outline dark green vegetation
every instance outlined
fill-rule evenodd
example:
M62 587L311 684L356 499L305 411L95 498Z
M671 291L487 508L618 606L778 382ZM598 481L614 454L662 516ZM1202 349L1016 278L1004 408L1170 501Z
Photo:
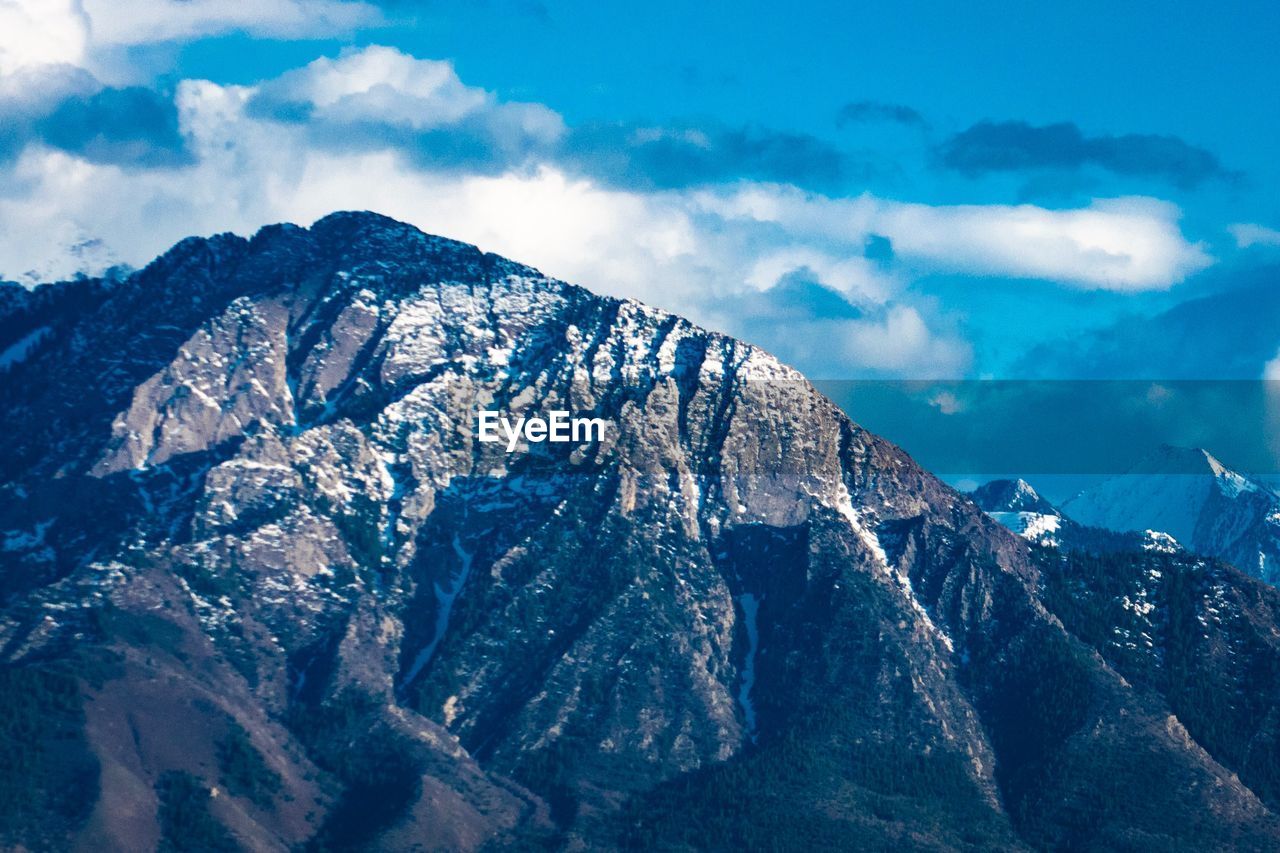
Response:
M98 794L98 764L84 741L81 689L75 677L49 666L0 666L0 847L23 843L30 848L56 850L65 847L68 835L87 820Z
M336 777L342 785L337 801L308 848L315 851L350 850L370 841L397 820L418 796L422 772L414 745L407 737L394 731L377 717L381 705L369 694L350 688L321 705L295 708L290 714L290 725L315 762Z
M158 849L164 853L234 853L240 849L228 831L210 813L209 806L211 798L210 789L201 779L183 771L166 771L158 780L155 787L159 802L158 817L161 829L161 840Z
M269 768L258 751L253 745L246 730L233 720L229 724L228 734L217 744L217 754L221 783L231 794L247 798L262 808L273 808L274 799L281 787L281 779L278 773Z
M1046 550L1040 553L1046 599L1071 630L1095 648L1128 680L1143 690L1160 695L1190 735L1221 763L1235 770L1250 789L1272 807L1280 807L1280 647L1273 627L1277 605L1275 592L1263 585L1242 583L1239 571L1219 561L1183 555L1117 553L1098 555L1076 552L1063 556Z
M841 735L861 721L847 719L848 711L835 706L812 726L793 729L742 758L696 771L635 798L619 818L619 845L629 850L881 850L926 849L985 850L1018 843L1006 822L976 794L962 758L952 753L921 754L888 743L854 742Z

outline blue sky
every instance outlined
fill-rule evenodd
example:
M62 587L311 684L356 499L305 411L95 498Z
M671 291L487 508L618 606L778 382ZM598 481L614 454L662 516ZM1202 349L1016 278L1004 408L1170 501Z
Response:
M123 7L103 0L0 0L0 275L27 281L145 260L188 232L247 231L279 218L307 222L334 208L369 207L524 261L597 290L640 298L759 343L812 375L823 377L1023 377L1253 378L1280 373L1280 115L1274 100L1280 85L1280 10L1268 3L1162 4L746 3L389 2L377 5L330 0L138 0Z

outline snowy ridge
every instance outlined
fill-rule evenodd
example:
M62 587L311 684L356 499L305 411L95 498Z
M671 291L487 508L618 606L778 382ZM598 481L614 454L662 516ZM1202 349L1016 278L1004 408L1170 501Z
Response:
M1057 535L1063 522L1062 515L1025 480L992 480L970 494L975 503L997 522L1028 540L1043 545L1057 547L1060 543Z
M1271 583L1277 580L1270 568L1280 550L1280 526L1271 521L1280 506L1280 497L1263 483L1232 470L1205 450L1162 447L1127 473L1108 480L1072 498L1063 505L1063 512L1077 523L1119 532L1136 532L1149 540L1145 547L1157 551L1179 546L1234 563L1237 567Z

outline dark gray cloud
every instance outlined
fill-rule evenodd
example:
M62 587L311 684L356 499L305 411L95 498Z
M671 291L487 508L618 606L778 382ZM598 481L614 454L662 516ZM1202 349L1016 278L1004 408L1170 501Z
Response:
M866 100L845 104L837 114L837 126L860 123L871 122L886 122L900 124L906 126L924 128L928 126L928 122L916 109L900 104Z
M830 144L810 135L775 131L757 126L729 127L711 123L658 127L642 127L618 124L586 126L572 130L559 153L565 162L578 170L615 185L648 189L669 189L741 179L790 183L814 190L832 190L868 176L868 167Z
M1047 169L1073 170L1092 165L1120 175L1161 179L1181 188L1193 188L1210 179L1235 180L1239 175L1226 169L1212 152L1171 135L1139 134L1087 136L1075 123L1066 122L1037 126L1021 121L983 121L953 135L935 150L940 163L948 168L974 177L994 172L1014 172Z

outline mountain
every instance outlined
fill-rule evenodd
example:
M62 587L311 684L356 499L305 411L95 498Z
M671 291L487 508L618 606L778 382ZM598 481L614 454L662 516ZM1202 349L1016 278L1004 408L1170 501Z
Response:
M1061 513L1037 493L1031 485L1022 479L1010 480L992 480L980 486L970 493L970 498L983 510L995 520L1028 540L1039 544L1054 545L1058 544L1057 534L1064 521Z
M1273 584L1280 580L1280 496L1264 483L1231 470L1205 450L1163 446L1125 474L1110 479L1064 502L1063 511L1082 524L1118 531L1156 530L1166 532L1190 550L1224 559L1252 575Z
M0 844L29 849L687 849L1274 849L1280 842L1279 592L1213 560L1147 552L1104 556L1030 547L892 445L858 426L798 375L757 349L638 303L602 298L518 264L372 214L338 213L312 224L183 241L143 270L123 278L0 290L0 348L13 354L0 374L0 592ZM477 424L485 411L511 418L591 417L605 426L574 441L481 442Z
M1243 265L1224 264L1199 276L1194 286L1203 294L1180 302L1166 310L1149 315L1129 313L1102 328L1043 343L1032 348L1016 365L1012 372L1025 378L1100 380L1130 379L1259 381L1266 363L1274 358L1280 345L1275 319L1280 313L1280 265L1273 262Z
M1070 518L1044 498L1025 480L998 479L987 482L968 494L975 504L996 521L1033 544L1070 551L1082 551L1094 554L1151 551L1173 554L1182 550L1178 542L1167 533L1148 529L1140 531L1115 531L1083 525Z

